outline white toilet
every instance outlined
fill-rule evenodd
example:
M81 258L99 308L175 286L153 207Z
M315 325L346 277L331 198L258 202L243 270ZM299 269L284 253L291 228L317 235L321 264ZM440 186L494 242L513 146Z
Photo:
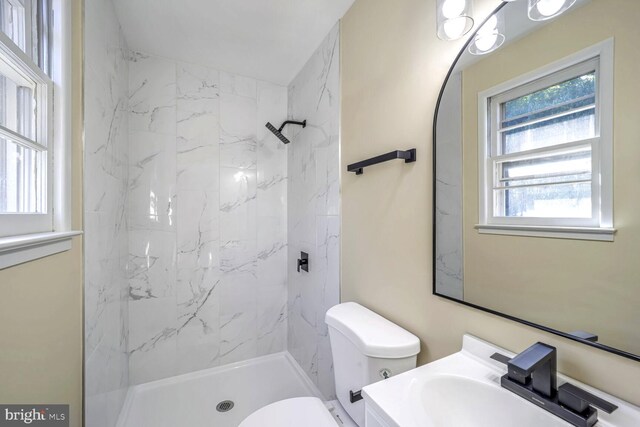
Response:
M416 361L420 348L419 338L375 313L356 303L349 302L337 305L328 310L326 316L332 351L337 396L341 406L352 420L341 420L344 424L339 424L324 403L318 398L306 397L283 400L264 407L253 413L241 423L239 427L341 427L352 425L365 427L365 409L363 400L357 400L358 393L365 386L416 367ZM355 393L355 398L352 404L351 392Z

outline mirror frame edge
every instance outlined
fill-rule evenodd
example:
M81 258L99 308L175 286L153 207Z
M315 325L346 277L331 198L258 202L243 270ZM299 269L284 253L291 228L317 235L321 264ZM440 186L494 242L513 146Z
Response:
M432 192L432 272L432 294L438 297L509 320L580 343L629 359L640 362L640 354L636 354L603 344L582 339L565 332L494 310L465 301L459 300L449 296L438 293L436 286L437 272L435 268L437 242L436 241L436 211L437 206L436 202L437 194L436 181L437 163L437 134L438 114L444 93L445 89L456 66L479 30L491 17L495 15L508 5L508 2L502 1L500 5L482 21L464 44L462 48L455 58L446 75L441 87L437 100L433 119L432 142Z

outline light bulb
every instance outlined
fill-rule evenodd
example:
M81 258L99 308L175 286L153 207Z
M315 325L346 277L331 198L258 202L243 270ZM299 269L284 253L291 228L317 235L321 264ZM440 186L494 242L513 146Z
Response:
M445 40L457 40L469 32L473 27L474 20L470 17L472 4L470 0L437 0L436 3L438 8L437 19L437 34L440 39Z
M466 0L446 0L442 6L442 13L445 18L450 19L456 18L460 16L464 11L466 4Z
M498 32L494 32L488 34L478 35L475 41L475 45L479 52L486 52L494 47L498 39Z
M457 17L459 18L450 19L445 22L443 26L444 33L451 39L456 39L460 37L464 34L467 21L465 17Z
M497 15L493 15L482 25L475 35L473 41L469 46L469 52L474 55L484 55L494 51L501 47L505 41L505 37L501 30L501 24Z
M559 12L562 8L566 0L539 0L536 6L538 11L541 15L549 17L554 15Z

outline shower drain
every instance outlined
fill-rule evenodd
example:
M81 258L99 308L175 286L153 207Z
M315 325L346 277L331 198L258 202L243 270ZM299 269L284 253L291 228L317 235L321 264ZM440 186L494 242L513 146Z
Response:
M216 409L219 412L227 412L231 410L234 406L234 402L230 400L226 400L217 404Z

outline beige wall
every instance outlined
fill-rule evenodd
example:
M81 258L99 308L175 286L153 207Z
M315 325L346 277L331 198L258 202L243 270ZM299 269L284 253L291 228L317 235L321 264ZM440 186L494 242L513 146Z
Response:
M520 317L564 331L583 330L597 333L602 343L640 355L640 290L638 284L640 265L636 262L640 245L640 200L637 196L637 184L640 180L640 170L637 166L640 150L637 137L640 133L640 122L628 118L639 113L640 86L634 73L628 72L640 63L640 30L635 19L640 15L640 3L636 0L618 0L614 9L607 0L595 0L488 57L463 72L464 120L464 295L466 301ZM615 55L614 174L614 223L618 230L614 243L480 234L473 228L478 222L478 93L613 37L615 41Z
M71 427L82 426L82 344L83 340L82 323L82 239L74 238L72 250L53 256L0 271L0 403L51 403L70 404ZM81 229L82 183L81 99L81 52L81 0L74 0L74 74L74 93L73 182L73 229Z
M640 405L640 364L632 361L444 300L432 295L432 118L439 90L449 66L459 49L460 43L438 41L435 32L435 0L357 0L342 22L342 207L343 211L342 268L342 301L358 301L410 330L420 337L423 347L419 361L425 363L452 353L460 348L462 334L468 332L514 351L520 351L539 339L558 347L560 370L571 376ZM409 165L391 162L368 169L360 176L345 173L347 164L391 150L412 147L418 148L418 162ZM500 3L496 0L478 0L476 4L476 16L485 16Z

